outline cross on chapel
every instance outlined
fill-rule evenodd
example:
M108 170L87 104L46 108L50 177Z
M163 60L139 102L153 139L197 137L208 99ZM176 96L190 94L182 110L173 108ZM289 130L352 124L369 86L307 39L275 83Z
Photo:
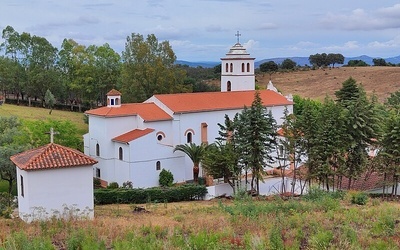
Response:
M235 35L237 38L237 43L240 43L240 38L239 38L241 35L238 30L237 33Z
M52 126L50 129L50 132L46 132L46 134L50 134L50 143L54 143L54 135L59 134L59 132L55 132Z

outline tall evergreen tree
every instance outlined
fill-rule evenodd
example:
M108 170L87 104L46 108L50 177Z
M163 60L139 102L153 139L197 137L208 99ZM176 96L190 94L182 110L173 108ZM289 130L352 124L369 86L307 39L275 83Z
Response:
M271 112L268 112L266 108L262 105L262 101L259 92L257 90L253 102L250 108L245 108L239 116L237 120L238 124L238 143L242 153L241 160L244 164L248 165L252 172L251 189L256 191L259 195L259 181L263 181L263 174L265 174L265 168L271 165L275 160L271 153L276 149L276 122L273 117Z

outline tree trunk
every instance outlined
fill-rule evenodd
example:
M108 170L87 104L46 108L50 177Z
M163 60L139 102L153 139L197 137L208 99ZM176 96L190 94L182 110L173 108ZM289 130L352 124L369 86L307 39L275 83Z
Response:
M197 165L196 163L193 167L193 179L195 183L198 183L199 169L198 163Z

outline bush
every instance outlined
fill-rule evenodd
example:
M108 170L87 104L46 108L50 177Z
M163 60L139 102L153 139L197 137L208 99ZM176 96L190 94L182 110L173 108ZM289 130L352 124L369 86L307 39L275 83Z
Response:
M187 184L175 187L159 187L144 189L137 188L135 189L96 189L94 192L95 204L138 204L150 202L167 202L188 201L192 200L201 199L207 194L207 187L200 185Z
M93 180L93 185L95 189L97 188L101 188L101 180L98 178L94 177Z
M2 217L9 218L13 211L16 206L16 204L12 195L9 195L9 194L5 192L1 192L0 195L0 216Z
M133 183L131 181L127 181L123 183L122 186L123 188L128 189L132 189L133 187Z
M168 170L162 169L162 170L159 175L159 182L160 186L167 187L168 187L172 186L174 179L173 174Z
M354 204L360 205L364 205L366 204L368 199L368 195L366 193L362 192L356 192L351 194L351 203Z
M116 182L113 182L109 183L110 184L106 187L109 189L118 189L119 188L119 184Z

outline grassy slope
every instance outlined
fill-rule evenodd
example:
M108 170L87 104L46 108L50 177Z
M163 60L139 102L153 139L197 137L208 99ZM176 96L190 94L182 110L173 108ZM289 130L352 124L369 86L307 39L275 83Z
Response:
M20 106L6 104L0 105L0 116L16 116L21 119L34 120L44 120L48 119L57 120L68 120L75 124L79 130L78 133L82 135L88 131L88 127L86 123L85 125L83 118L85 116L81 113L66 111L53 110L51 116L48 109L32 107Z
M328 198L308 202L296 200L284 201L270 197L266 200L252 201L237 201L225 200L199 201L163 204L141 204L148 212L144 213L133 213L133 205L117 205L95 206L95 221L52 221L45 223L36 223L26 224L18 220L0 220L0 247L6 246L5 241L17 244L32 244L23 238L34 239L33 244L54 244L61 249L253 249L400 249L400 226L398 222L400 208L398 202L385 202L378 200L370 200L366 206L352 205L348 197L343 200L335 200Z

